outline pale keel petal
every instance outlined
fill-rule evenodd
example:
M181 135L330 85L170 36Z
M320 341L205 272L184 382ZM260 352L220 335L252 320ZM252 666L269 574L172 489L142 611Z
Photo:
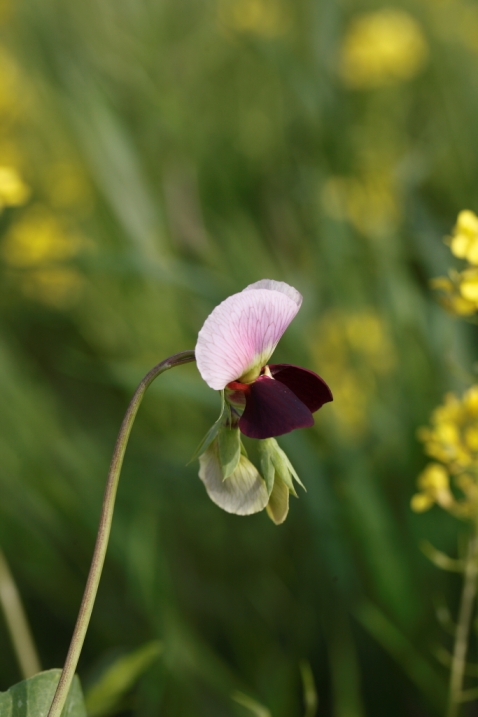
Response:
M249 515L259 512L265 508L268 502L269 498L265 483L257 470L245 456L241 455L239 465L230 477L224 480L218 456L216 441L199 458L200 467L199 475L211 500L227 512L239 515Z
M250 372L259 371L268 361L282 335L299 310L298 302L282 291L261 288L257 289L249 289L231 296L217 306L206 320L199 333L195 351L198 369L202 377L212 389L221 390L230 382L239 379Z

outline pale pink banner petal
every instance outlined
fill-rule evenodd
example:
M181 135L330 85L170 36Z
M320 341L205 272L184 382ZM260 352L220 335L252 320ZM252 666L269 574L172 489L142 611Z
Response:
M286 283L268 279L264 279L247 286L243 291L247 291L253 289L266 289L283 293L293 300L294 300L300 309L303 299L303 298L299 291Z
M249 289L231 296L216 307L207 319L199 333L195 351L197 364L201 376L210 387L216 390L221 390L230 382L236 380L257 369L257 376L261 367L267 363L284 331L298 312L300 305L286 293L272 289Z

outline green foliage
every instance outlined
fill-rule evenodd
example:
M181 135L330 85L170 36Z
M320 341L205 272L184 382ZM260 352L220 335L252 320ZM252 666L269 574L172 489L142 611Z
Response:
M370 603L364 603L357 610L357 617L360 622L401 666L404 671L423 693L427 695L431 703L435 704L438 711L444 706L446 698L444 685L436 671L429 662L407 639L397 627L390 622L376 606Z
M102 717L110 714L119 706L124 695L131 689L138 679L158 657L161 653L161 644L157 641L153 641L126 655L121 656L112 662L101 674L95 682L86 692L85 701L89 717Z
M39 717L46 715L51 704L61 673L60 669L53 669L38 674L13 686L5 692L0 693L0 714L4 717ZM69 717L86 717L86 710L78 677L75 676L63 713Z
M302 677L304 700L305 710L304 717L314 717L317 713L319 702L312 669L309 662L305 660L300 662L301 679Z
M233 700L238 704L244 707L248 712L250 714L254 715L254 717L271 717L271 714L269 710L258 702L249 696L243 693L238 691L232 695Z
M227 410L224 398L224 391L221 391L221 406L220 415L208 431L200 443L189 462L191 463L202 455L216 438L220 431L222 425L224 421Z
M278 529L263 515L244 518L227 515L209 501L189 456L217 417L218 399L190 365L159 378L144 401L127 451L106 565L79 673L87 679L100 656L159 640L164 652L134 683L126 717L165 715L217 717L231 713L231 692L251 693L277 717L304 712L297 665L305 657L310 664L323 715L439 716L448 668L433 657L433 645L452 646L435 617L435 604L447 604L455 616L461 576L434 568L419 547L428 539L435 561L458 567L457 524L434 508L419 516L408 509L416 478L426 463L415 433L449 389L461 393L474 379L476 329L445 315L428 288L428 279L448 273L451 252L443 243L462 208L477 210L478 134L476 11L470 1L394 3L413 23L380 14L377 22L400 49L393 27L405 27L416 55L380 56L380 43L363 42L362 15L385 9L390 3L253 0L106 1L4 0L0 4L0 171L0 231L0 540L25 605L44 665L62 665L92 553L108 464L124 410L140 378L163 357L194 346L198 331L213 306L251 282L267 277L290 282L304 294L304 303L272 359L316 370L330 384L335 400L315 414L316 426L278 439L307 488ZM6 689L20 678L2 621L0 625L0 689Z

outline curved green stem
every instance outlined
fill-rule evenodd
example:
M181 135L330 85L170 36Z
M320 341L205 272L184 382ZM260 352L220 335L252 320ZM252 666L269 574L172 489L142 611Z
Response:
M60 717L73 679L86 634L98 588L108 543L111 528L115 499L123 460L130 433L138 410L146 390L155 378L166 370L195 360L194 351L186 351L171 356L156 366L143 378L131 400L122 423L115 446L110 466L103 502L97 538L89 574L72 639L63 670L52 704L47 717Z

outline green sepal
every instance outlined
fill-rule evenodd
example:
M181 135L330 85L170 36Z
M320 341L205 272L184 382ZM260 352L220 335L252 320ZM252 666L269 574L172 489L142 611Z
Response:
M307 490L302 482L299 477L296 471L286 454L279 447L279 449L283 455L286 462L289 470L295 480L304 491L307 492Z
M224 390L220 391L221 397L221 408L219 417L203 438L187 465L203 454L215 439L228 412L228 408L225 401Z
M276 477L281 480L287 487L289 491L294 497L298 497L297 493L294 486L292 476L286 462L283 457L279 454L275 454L272 458L272 462L275 469Z
M219 429L217 436L218 448L218 456L222 471L224 480L230 477L238 466L241 456L241 443L239 429L238 427L232 428L222 425Z
M248 458L248 454L246 449L241 439L240 445L241 449L241 453L244 457Z
M280 447L274 437L263 441L268 443L272 462L278 476L282 479L289 489L292 494L297 497L293 481L294 478L300 486L305 490L306 490L293 466L284 451Z
M292 476L300 486L304 490L307 492L305 487L301 481L297 473L286 454L280 447L274 439L269 439L274 441L276 448L275 454L277 458L277 461L284 462L285 466ZM275 470L279 470L277 466Z
M274 439L259 440L258 447L260 455L261 472L266 484L269 497L271 494L274 486L275 474L275 469L272 460L272 451L274 450L274 446L269 442Z

